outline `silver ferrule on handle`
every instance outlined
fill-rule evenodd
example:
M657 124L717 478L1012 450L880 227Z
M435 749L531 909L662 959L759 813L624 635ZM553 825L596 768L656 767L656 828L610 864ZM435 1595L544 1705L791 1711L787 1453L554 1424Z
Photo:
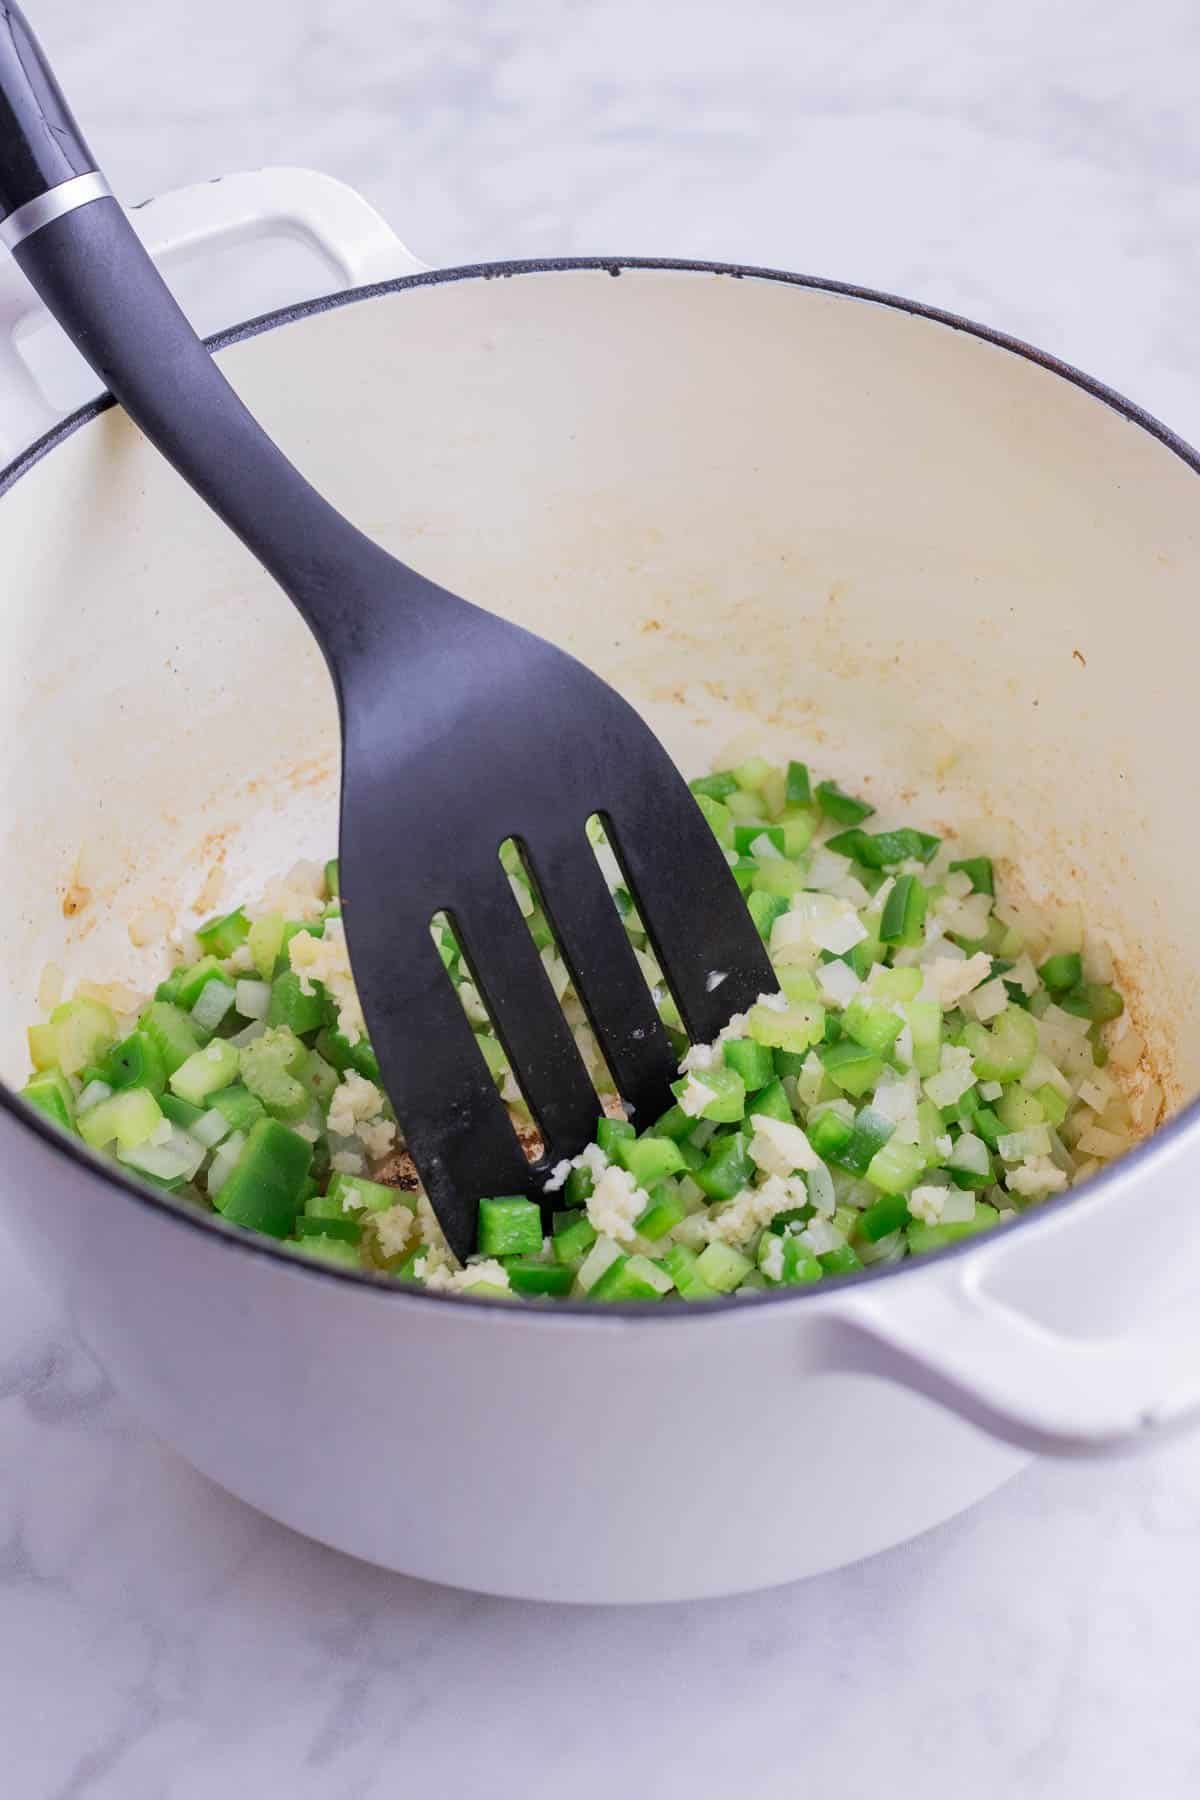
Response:
M35 231L75 210L96 200L111 197L111 190L104 176L95 170L75 177L54 187L20 207L0 223L0 243L12 251Z

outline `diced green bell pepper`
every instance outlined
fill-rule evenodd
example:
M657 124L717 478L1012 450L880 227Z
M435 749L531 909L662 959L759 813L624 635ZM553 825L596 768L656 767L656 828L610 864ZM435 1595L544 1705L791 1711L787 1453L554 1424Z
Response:
M160 1056L165 1073L168 1078L201 1047L201 1034L187 1014L177 1004L155 1000L149 1005L141 1016L139 1027L152 1041Z
M541 1253L543 1239L541 1211L536 1203L522 1196L499 1196L479 1201L477 1242L480 1253L488 1257Z
M112 1088L142 1087L161 1095L166 1085L166 1068L157 1042L140 1027L111 1049L103 1064L103 1078Z
M238 907L225 915L213 918L197 929L195 934L205 954L220 959L228 959L249 938L250 924L242 908Z
M614 1161L631 1174L639 1187L648 1190L665 1178L685 1168L685 1160L677 1144L667 1137L646 1136L641 1138L620 1138L616 1143Z
M265 1118L253 1126L235 1166L215 1197L215 1205L225 1219L278 1238L287 1237L294 1229L312 1160L312 1146L277 1120Z

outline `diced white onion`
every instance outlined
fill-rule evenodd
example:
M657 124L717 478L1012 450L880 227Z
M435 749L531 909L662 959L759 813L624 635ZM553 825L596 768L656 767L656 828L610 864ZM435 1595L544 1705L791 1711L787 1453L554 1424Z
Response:
M233 1036L228 1040L234 1047L240 1050L252 1043L265 1034L267 1028L264 1020L255 1020Z
M234 1005L239 1015L249 1021L266 1020L271 998L271 986L267 982L242 978L236 982Z
M217 1108L211 1108L190 1126L190 1134L208 1149L212 1149L224 1138L228 1136L231 1128L228 1119Z
M76 1114L80 1115L90 1111L94 1106L111 1097L114 1090L110 1085L99 1079L94 1079L84 1086L76 1103Z
M246 1142L246 1134L236 1131L221 1146L213 1158L207 1177L207 1190L210 1198L216 1198L236 1166Z
M848 1005L862 987L862 983L852 968L845 962L836 960L820 967L816 972L817 983L825 998L835 1005L843 1008Z
M131 1149L118 1152L119 1161L138 1171L165 1181L179 1179L190 1180L198 1171L206 1155L205 1147L192 1134L174 1126L169 1137L164 1143L146 1143Z
M816 1161L812 1167L806 1171L805 1179L808 1197L817 1214L822 1217L830 1217L835 1209L836 1203L836 1192L833 1178L830 1171L823 1162Z
M811 933L813 942L820 948L835 956L840 956L868 937L867 930L853 910L849 909L835 917L814 922Z
M985 1175L990 1173L991 1164L986 1144L977 1136L969 1132L962 1134L954 1145L949 1158L950 1166L974 1174Z
M1103 1158L1112 1158L1121 1155L1131 1146L1132 1140L1130 1136L1106 1130L1097 1125L1089 1125L1080 1135L1077 1141L1077 1148L1082 1154Z
M576 1277L579 1287L585 1292L589 1291L607 1268L623 1253L619 1244L612 1238L600 1235L580 1266Z
M1051 1139L1047 1125L1039 1124L1014 1132L1000 1135L997 1142L998 1153L1005 1162L1015 1163L1051 1154Z
M234 1004L236 990L230 984L214 978L205 983L191 1010L191 1016L202 1030L214 1032Z

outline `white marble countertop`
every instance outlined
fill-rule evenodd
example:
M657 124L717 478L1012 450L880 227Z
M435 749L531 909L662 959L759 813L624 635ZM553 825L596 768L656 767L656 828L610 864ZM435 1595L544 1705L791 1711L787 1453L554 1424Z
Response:
M0 1237L0 1786L16 1800L205 1800L228 1793L263 1800L381 1800L401 1793L530 1800L564 1791L689 1799L892 1793L1101 1800L1133 1793L1169 1800L1200 1792L1200 1726L1194 1648L1200 1597L1200 1437L1138 1462L1035 1467L970 1515L858 1568L765 1595L661 1610L559 1609L482 1599L384 1575L294 1537L213 1488L141 1430ZM360 187L430 263L587 251L682 254L796 267L918 296L1024 336L1111 382L1189 437L1200 441L1200 135L1194 101L1200 18L1187 0L1144 0L1135 10L1021 0L985 12L945 0L740 0L508 0L254 0L252 5L28 0L113 183L127 200L234 168L284 161L322 168Z

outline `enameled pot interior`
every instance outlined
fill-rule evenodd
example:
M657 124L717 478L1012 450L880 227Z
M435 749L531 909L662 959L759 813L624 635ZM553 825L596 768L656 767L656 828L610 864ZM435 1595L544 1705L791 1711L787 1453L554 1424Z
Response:
M1016 855L1034 896L1077 898L1114 944L1127 993L1173 1107L1200 1087L1200 1010L1193 942L1197 853L1174 798L1192 739L1200 487L1187 454L1064 374L972 332L892 304L784 280L696 269L581 266L419 279L254 332L220 352L224 370L303 471L363 528L440 582L559 641L617 684L652 720L689 773L734 752L801 756L876 800L882 820L961 829L968 848ZM168 964L165 941L131 942L131 921L192 920L254 894L271 874L335 850L337 753L335 705L318 651L271 582L114 409L89 418L13 478L0 503L4 567L0 816L7 878L0 899L7 976L0 1005L0 1074L19 1086L43 969L148 989Z

